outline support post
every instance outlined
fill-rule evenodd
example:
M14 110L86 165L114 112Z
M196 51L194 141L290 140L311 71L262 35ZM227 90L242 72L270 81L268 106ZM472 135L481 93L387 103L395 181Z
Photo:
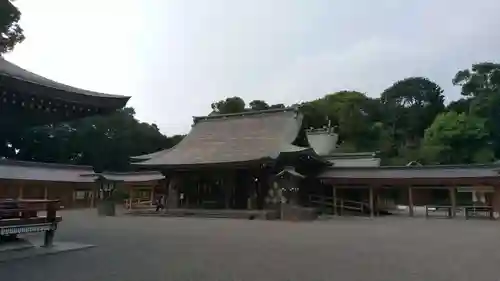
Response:
M51 247L53 244L53 240L55 233L56 213L57 209L56 207L56 203L52 202L47 205L47 214L46 219L47 217L47 222L51 223L51 229L45 232L44 241L44 247Z
M44 199L47 200L48 198L48 188L45 184L44 189Z
M151 205L154 205L155 201L155 187L153 184L153 188L152 186L150 193L150 197Z
M91 200L90 205L91 203L91 208L94 208L95 206L95 202L97 195L98 191L97 191L95 186L93 186L93 188L91 190Z
M75 183L71 184L72 190L71 188L72 194L71 203L71 207L75 207L76 205L76 197L77 189L74 187L77 187Z
M490 204L493 210L493 214L494 218L498 218L498 216L500 212L500 186L497 182L497 184L493 185L494 192L490 201Z
M23 199L24 195L23 196L24 191L23 193L24 190L23 183L21 182L18 187L18 199Z
M332 201L333 205L333 210L332 214L335 215L337 214L337 201L336 188L337 187L333 186L332 197L333 203Z
M451 208L451 215L450 213L451 218L454 218L456 215L456 188L454 187L450 187L449 190L450 194Z
M128 209L131 210L132 208L133 197L133 193L132 186L129 186L129 198Z
M168 195L167 202L168 200L167 208L172 208L174 209L178 207L178 193L176 188L175 185L177 185L177 178L176 178L173 176L172 176L169 182L168 187Z
M409 212L409 216L412 217L414 216L414 210L413 197L412 192L413 194L412 188L410 185L408 188L408 200Z
M321 210L322 214L326 214L327 201L326 194L326 186L323 186L323 191L321 203Z
M230 209L230 186L228 185L228 181L224 181L223 183L224 189L224 203L225 209Z
M369 199L370 213L370 217L373 218L374 216L374 198L373 187L371 186L369 186Z

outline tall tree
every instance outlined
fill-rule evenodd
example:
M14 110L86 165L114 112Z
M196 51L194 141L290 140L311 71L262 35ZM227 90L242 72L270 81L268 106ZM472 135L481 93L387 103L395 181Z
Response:
M441 113L444 109L444 98L443 91L440 86L426 78L422 77L411 77L399 81L395 83L381 94L381 101L386 110L386 122L392 129L394 139L405 145L418 145L418 142L423 135L425 130L433 121L437 114Z
M17 7L13 4L11 0L0 0L0 54L8 52L12 50L16 44L22 42L25 38L23 31L19 24L21 13Z
M181 135L168 138L161 134L155 124L143 123L134 118L135 112L133 108L125 108L112 114L104 116L95 116L68 123L33 128L14 141L13 145L17 153L9 157L21 160L33 161L91 165L97 170L129 170L129 157L149 153L171 147L181 140Z
M270 108L269 104L266 102L262 100L254 100L249 103L249 105L251 110L265 110Z
M223 114L236 113L245 111L245 102L242 98L235 96L234 97L230 97L211 104L211 107L214 113L221 114Z
M495 154L498 157L500 157L500 64L489 62L475 64L469 69L462 70L457 73L452 81L455 85L460 86L462 95L466 96L466 102L462 102L464 107L468 105L468 113L481 117L486 120L486 125L492 136Z
M484 94L488 94L497 93L500 89L500 64L497 63L487 62L472 64L471 69L467 69L458 71L452 81L454 85L460 85L462 90L461 94L465 96L473 96L475 97Z
M376 116L375 112L377 108L372 100L362 93L354 91L342 91L329 94L320 99L302 104L301 109L304 115L304 123L306 127L320 128L330 123L339 128L339 138L341 142L341 149L346 151L363 150L369 150L375 147L375 143L379 140L373 138L373 134L379 135L379 127L374 127L375 121L371 116Z
M485 124L485 119L463 113L457 113L452 111L438 115L432 125L426 130L422 148L422 156L427 163L442 164L455 164L491 162L494 158L494 154L489 144L490 142L489 132Z

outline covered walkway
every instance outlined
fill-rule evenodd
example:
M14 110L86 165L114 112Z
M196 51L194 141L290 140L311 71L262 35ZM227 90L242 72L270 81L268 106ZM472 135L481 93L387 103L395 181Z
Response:
M334 215L338 212L338 204L342 198L342 194L351 193L356 193L367 203L370 216L375 216L378 209L376 205L391 197L397 202L408 206L408 216L415 216L415 206L427 206L433 211L444 211L449 213L449 217L456 217L458 207L471 208L481 206L485 212L489 208L497 217L500 210L500 186L499 165L467 165L447 166L441 165L439 166L431 166L377 167L349 168L331 167L319 174L317 178L325 185L332 188L331 195Z

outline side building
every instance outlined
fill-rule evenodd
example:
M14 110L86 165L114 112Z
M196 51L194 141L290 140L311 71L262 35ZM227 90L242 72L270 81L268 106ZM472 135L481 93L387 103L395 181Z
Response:
M99 197L100 184L104 181L115 185L117 197L134 201L154 201L155 194L161 193L162 181L164 177L161 173L148 171L140 172L119 173L113 172L95 173L91 166L86 166L6 160L2 159L0 163L0 199L12 198L21 199L59 199L63 208L79 208L94 207Z

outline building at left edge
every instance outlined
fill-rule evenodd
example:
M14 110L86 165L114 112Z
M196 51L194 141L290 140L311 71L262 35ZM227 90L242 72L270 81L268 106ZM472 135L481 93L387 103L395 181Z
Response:
M19 132L30 127L53 123L69 121L90 116L111 113L125 106L130 97L94 92L69 86L46 78L26 70L8 61L0 56L0 133L4 134ZM91 167L59 164L30 162L0 159L0 198L60 199L65 208L94 206L95 201L98 197L98 179L116 183L117 188L121 190L127 198L147 199L152 200L159 183L164 177L160 173L152 172L119 173L107 172L96 174Z

